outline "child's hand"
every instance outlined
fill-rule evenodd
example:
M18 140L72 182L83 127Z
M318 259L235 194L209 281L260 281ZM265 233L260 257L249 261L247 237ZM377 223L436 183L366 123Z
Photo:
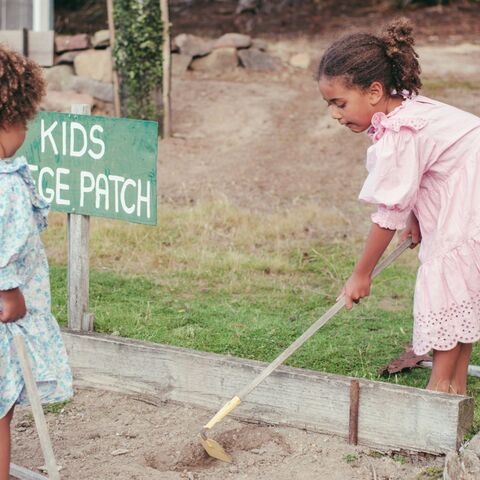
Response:
M19 288L15 288L15 289L0 291L0 298L2 302L2 309L0 312L0 322L7 323L14 322L24 317L27 313L24 296Z
M420 243L422 238L419 223L416 217L412 211L407 220L406 227L401 233L399 239L399 243L404 242L407 238L411 237L412 241L410 248L414 248Z
M369 295L370 294L371 280L371 275L365 275L355 272L354 272L347 281L343 288L341 293L337 299L338 300L343 295L345 298L345 302L347 310L351 309L354 303L359 303L360 299Z

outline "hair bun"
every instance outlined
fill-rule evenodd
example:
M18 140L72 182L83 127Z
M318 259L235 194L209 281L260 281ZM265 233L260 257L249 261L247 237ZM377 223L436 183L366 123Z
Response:
M403 17L394 20L387 25L381 35L381 38L386 46L386 52L389 57L395 56L401 50L407 48L412 48L415 42L413 35L413 27L410 21L407 18Z
M347 86L356 86L367 90L375 80L383 84L386 95L391 95L393 91L400 92L406 91L410 94L417 94L422 84L420 78L420 68L414 48L413 28L409 20L405 18L399 18L388 24L380 35L359 32L342 37L331 45L324 54L319 65L317 78L325 77L342 77Z

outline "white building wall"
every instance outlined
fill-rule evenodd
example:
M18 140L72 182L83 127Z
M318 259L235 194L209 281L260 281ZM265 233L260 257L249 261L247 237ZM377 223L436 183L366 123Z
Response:
M32 29L33 25L33 0L0 0L0 26L2 30L16 30L24 28ZM43 0L47 3L48 3L48 0Z

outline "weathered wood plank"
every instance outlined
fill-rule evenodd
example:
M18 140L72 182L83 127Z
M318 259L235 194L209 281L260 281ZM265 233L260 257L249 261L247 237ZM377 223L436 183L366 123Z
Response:
M64 336L76 380L80 384L130 393L146 393L162 400L173 400L205 407L216 411L240 389L253 379L267 365L260 362L97 334L82 334L65 331ZM358 443L380 448L405 449L439 454L458 448L473 420L473 398L444 394L408 387L359 379L361 392L358 425ZM349 437L350 386L352 378L282 366L256 388L234 412L234 417L292 426Z
M40 32L28 31L28 57L45 67L53 65L54 55L54 31ZM23 54L24 47L23 30L0 30L0 42L6 44L16 51Z

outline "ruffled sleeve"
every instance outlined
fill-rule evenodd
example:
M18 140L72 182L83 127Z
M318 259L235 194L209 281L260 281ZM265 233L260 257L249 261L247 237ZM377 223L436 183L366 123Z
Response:
M402 124L401 120L395 119L395 122L384 122L382 126L383 130L376 143L369 148L367 155L367 164L368 176L359 195L360 200L378 205L378 210L372 216L372 221L381 227L393 230L404 228L408 216L416 202L418 192L423 172L422 161L416 136L416 132L423 127L424 123L416 119L415 123Z
M4 173L0 173L0 290L8 290L22 286L22 281L18 273L18 260L22 257L22 253L32 232L33 225L32 220L32 207L28 190L25 189L22 181L18 176Z

